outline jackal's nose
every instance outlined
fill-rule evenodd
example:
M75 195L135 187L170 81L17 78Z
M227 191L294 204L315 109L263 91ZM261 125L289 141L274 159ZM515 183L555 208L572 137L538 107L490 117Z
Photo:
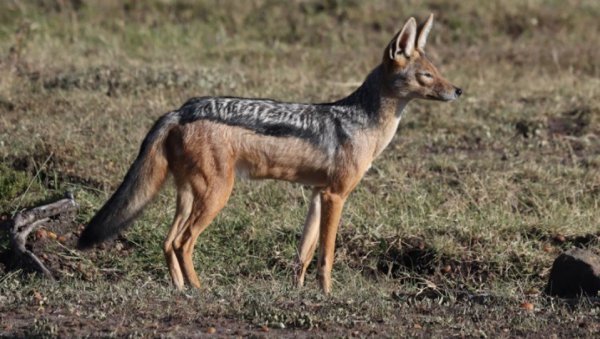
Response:
M457 97L461 96L462 92L462 89L460 88L456 88L455 91L456 97Z

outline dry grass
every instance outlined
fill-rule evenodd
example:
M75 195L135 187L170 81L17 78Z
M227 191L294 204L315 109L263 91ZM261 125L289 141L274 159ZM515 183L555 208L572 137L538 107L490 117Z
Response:
M126 257L112 249L82 261L86 270L95 272L93 281L82 281L79 274L54 284L10 272L0 278L0 309L15 325L0 319L0 332L16 335L66 333L81 325L81 334L193 334L211 324L224 328L229 325L247 334L257 330L253 325L286 326L290 335L360 334L465 335L541 336L550 329L564 336L597 334L597 304L584 302L572 309L528 292L542 289L552 260L562 250L576 245L598 250L600 207L599 49L600 7L595 1L369 1L234 1L148 1L85 1L80 9L71 2L2 2L0 10L0 212L7 213L70 188L82 204L80 222L85 222L114 189L135 155L140 141L155 118L195 95L223 95L267 97L291 101L329 101L349 93L379 60L383 47L409 14L424 18L431 10L438 16L428 48L434 62L467 94L454 104L412 102L394 142L372 168L347 205L339 238L333 297L322 298L311 275L306 290L291 290L291 266L306 205L306 189L292 184L268 182L238 182L229 205L199 240L195 260L206 287L200 292L173 293L169 289L160 246L174 209L173 192L168 188L126 235L131 247ZM521 301L532 300L538 309L532 314L518 309ZM40 309L34 290L47 298ZM55 314L64 315L73 322L65 326ZM46 319L31 326L24 319ZM557 234L566 236L564 243L554 240Z

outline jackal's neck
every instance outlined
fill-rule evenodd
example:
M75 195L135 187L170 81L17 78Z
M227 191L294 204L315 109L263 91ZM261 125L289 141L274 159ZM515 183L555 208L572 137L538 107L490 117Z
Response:
M367 77L361 86L348 96L334 103L334 105L345 106L352 106L360 110L364 114L368 116L370 120L376 123L385 123L396 118L400 117L404 108L410 99L402 100L385 94L383 87L383 67L380 65L373 70Z

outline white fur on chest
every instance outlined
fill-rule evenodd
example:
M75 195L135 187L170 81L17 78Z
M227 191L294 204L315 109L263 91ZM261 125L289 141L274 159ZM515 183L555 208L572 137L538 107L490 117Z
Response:
M377 144L374 153L374 157L379 156L383 150L387 147L393 138L398 128L401 119L400 115L392 121L386 125L379 136Z

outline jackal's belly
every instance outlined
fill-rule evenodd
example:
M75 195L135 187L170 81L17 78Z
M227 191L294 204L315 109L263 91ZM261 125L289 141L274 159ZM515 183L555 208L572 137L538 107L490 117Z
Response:
M238 176L242 178L255 179L273 179L284 180L314 186L322 186L326 185L331 164L327 156L321 151L312 145L296 138L282 138L253 135L248 135L237 143L234 148L237 158L235 169Z
M245 161L239 161L236 165L236 173L239 178L246 179L251 179L255 180L260 179L272 179L283 180L313 186L326 186L327 182L327 174L325 171L321 171L308 168L302 168L287 166L274 166L268 167L261 164L252 164Z

